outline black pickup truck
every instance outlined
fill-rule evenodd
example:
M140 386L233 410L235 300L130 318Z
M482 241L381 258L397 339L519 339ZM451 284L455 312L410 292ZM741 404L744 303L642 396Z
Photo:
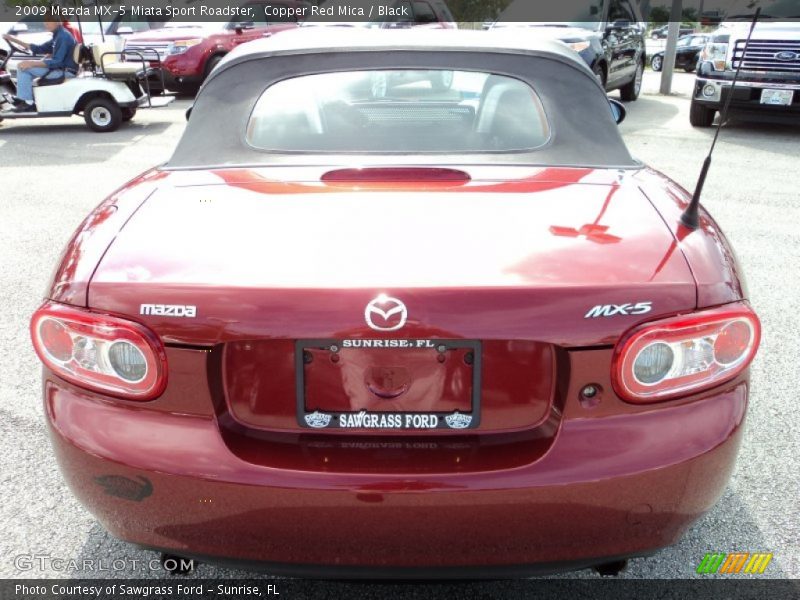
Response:
M792 120L800 123L800 22L796 21L764 22L758 24L745 51L745 46L749 30L749 22L726 22L715 31L701 53L690 111L690 123L697 127L707 127L712 125L716 113L721 110L729 93L735 72L741 62L741 71L731 103L731 114L754 120Z

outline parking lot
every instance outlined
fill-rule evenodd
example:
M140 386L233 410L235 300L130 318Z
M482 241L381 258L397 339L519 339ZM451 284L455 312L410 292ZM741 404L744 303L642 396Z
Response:
M156 555L114 540L81 508L61 479L49 446L42 413L38 363L29 340L28 319L39 304L63 246L87 212L112 191L142 171L168 159L184 127L184 112L191 101L182 97L167 109L140 112L133 121L112 134L91 134L78 117L41 121L6 121L0 125L0 221L4 250L0 268L0 294L4 315L0 325L5 352L0 365L0 459L4 500L0 508L0 577L119 576L115 571L65 573L54 568L26 570L15 557L35 554L68 559L137 559L144 564ZM750 297L764 325L762 346L753 368L751 403L743 445L732 482L714 510L690 529L680 543L653 556L632 561L623 577L689 578L706 552L771 552L775 556L765 575L771 577L800 577L800 527L798 519L800 412L797 408L799 378L795 345L800 337L800 209L798 202L798 160L800 156L800 126L733 123L723 129L703 200L732 241L748 278ZM647 72L641 99L628 105L628 119L620 126L633 155L691 189L714 132L690 128L688 114L692 75L676 72L673 96L658 96L658 75ZM251 574L202 564L194 575L244 577ZM163 572L131 568L123 574L142 577L163 576ZM592 571L566 576L597 577Z

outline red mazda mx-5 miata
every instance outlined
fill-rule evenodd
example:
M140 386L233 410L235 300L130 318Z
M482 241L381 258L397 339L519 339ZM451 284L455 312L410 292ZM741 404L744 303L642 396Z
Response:
M44 365L44 402L58 461L73 492L111 533L127 541L174 555L259 565L276 573L376 577L494 577L613 564L672 544L722 493L734 465L748 402L749 368L761 336L732 248L712 218L701 209L698 229L687 229L679 220L690 196L675 183L631 158L616 128L624 109L612 103L577 54L558 42L536 43L510 32L358 31L308 27L238 48L213 71L196 100L184 135L168 163L142 175L109 197L81 225L64 253L45 303L31 318L32 341Z

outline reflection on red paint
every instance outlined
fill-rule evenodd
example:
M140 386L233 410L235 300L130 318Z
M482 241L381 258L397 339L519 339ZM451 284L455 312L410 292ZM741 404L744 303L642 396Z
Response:
M300 194L334 192L407 191L453 191L477 193L517 193L546 191L578 183L596 170L584 168L541 168L533 175L516 179L500 178L496 181L473 178L468 172L460 169L435 169L383 168L373 167L368 169L343 169L316 173L306 181L288 181L267 178L257 170L244 168L216 169L210 172L224 181L227 185L263 194Z
M609 192L598 214L593 223L583 225L578 229L571 227L560 226L556 225L550 226L549 230L553 235L565 237L583 237L589 241L596 243L603 244L617 243L621 241L620 237L608 233L609 226L599 224L607 210L613 196L618 191L620 186L615 184L610 187Z
M154 182L166 179L170 173L153 169L147 172L129 182L116 191L92 211L76 231L63 252L61 262L55 272L49 298L56 301L83 306L87 304L88 284L94 270L103 254L124 222L135 211L154 189Z

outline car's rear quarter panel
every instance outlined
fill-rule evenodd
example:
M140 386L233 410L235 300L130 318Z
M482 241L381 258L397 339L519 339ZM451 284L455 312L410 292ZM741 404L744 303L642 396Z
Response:
M686 258L697 286L697 306L701 308L722 305L748 298L746 282L732 245L720 227L710 214L701 207L699 229L692 231L681 225L680 217L691 199L691 194L663 174L651 169L644 169L635 174L643 192L662 216L666 225L676 240L676 245Z

